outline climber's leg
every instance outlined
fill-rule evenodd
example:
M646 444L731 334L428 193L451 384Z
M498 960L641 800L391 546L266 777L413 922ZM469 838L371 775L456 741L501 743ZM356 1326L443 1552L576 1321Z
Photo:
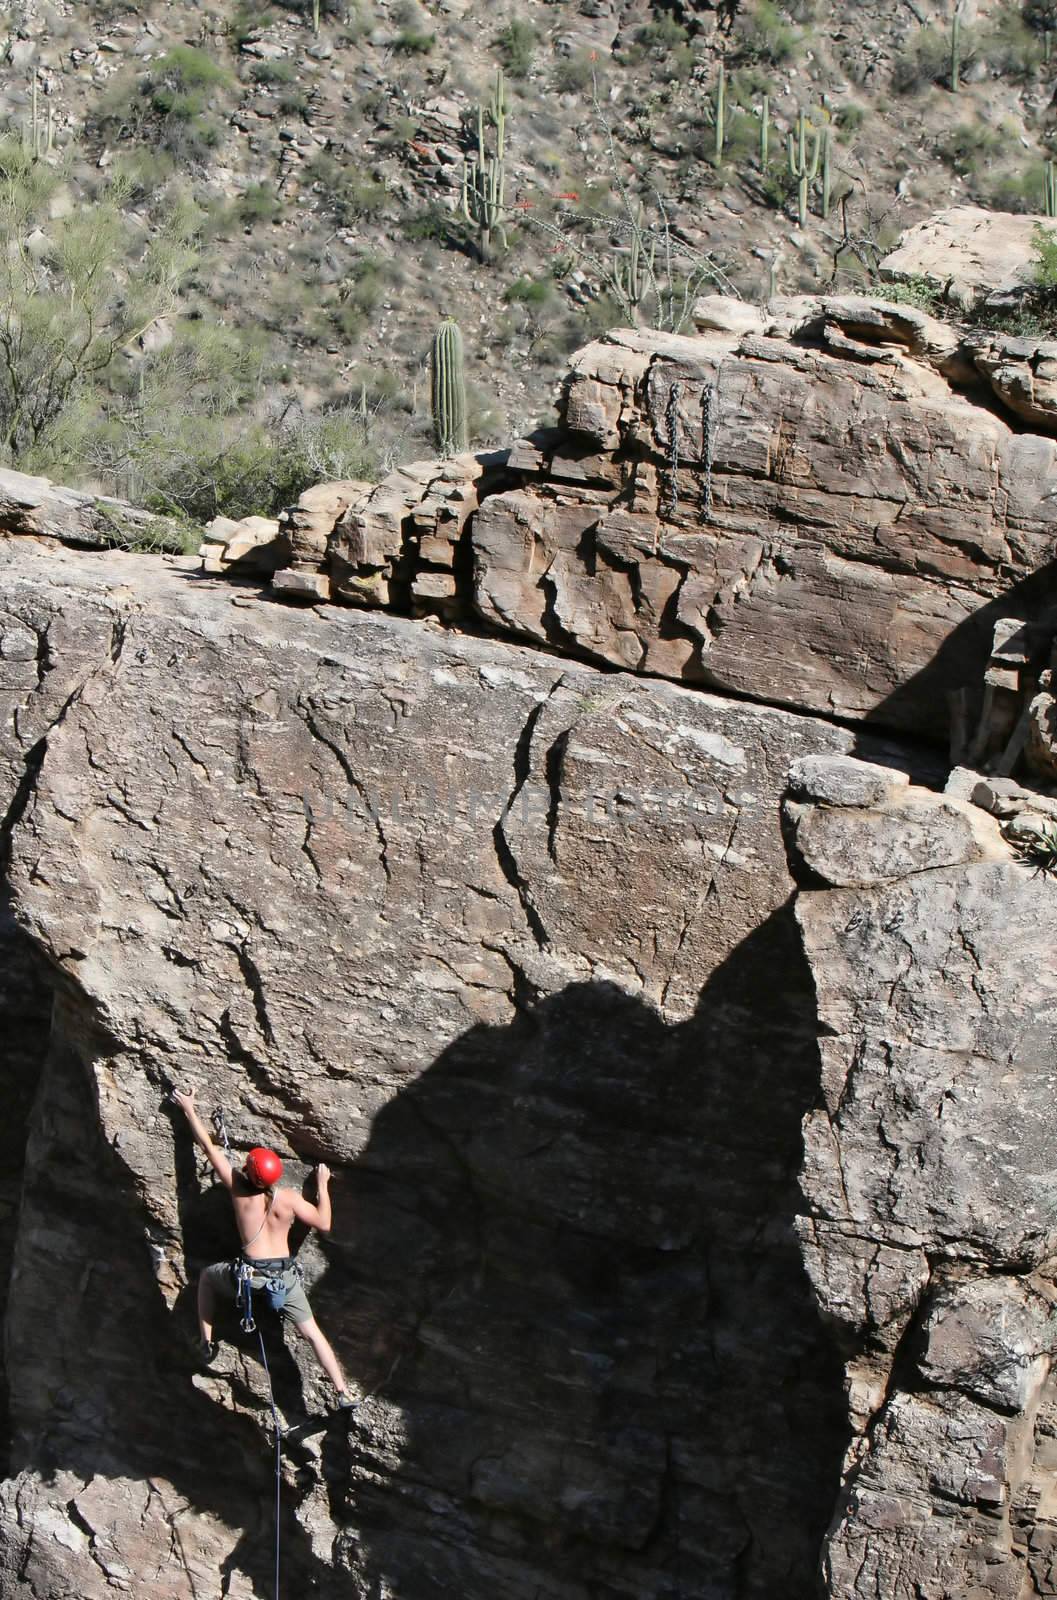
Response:
M204 1346L212 1343L216 1298L208 1272L203 1271L199 1278L197 1303L198 1319L201 1338Z
M310 1345L320 1365L339 1393L343 1395L348 1392L346 1379L333 1348L313 1317L294 1322L297 1331Z

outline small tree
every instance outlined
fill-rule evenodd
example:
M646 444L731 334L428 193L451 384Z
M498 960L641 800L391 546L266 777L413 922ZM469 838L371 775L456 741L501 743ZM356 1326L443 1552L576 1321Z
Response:
M118 354L174 305L176 291L193 258L191 212L179 207L135 265L126 260L131 238L114 197L81 207L65 219L49 220L48 202L60 178L11 139L0 142L0 235L6 243L0 254L0 459L17 465L39 455L61 422L105 376Z

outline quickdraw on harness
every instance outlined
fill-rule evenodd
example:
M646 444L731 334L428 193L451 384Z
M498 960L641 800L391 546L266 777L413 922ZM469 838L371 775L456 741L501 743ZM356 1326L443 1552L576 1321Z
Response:
M293 1263L282 1272L261 1270L262 1264L242 1255L231 1263L230 1269L236 1285L236 1304L240 1313L240 1327L249 1334L257 1330L253 1314L253 1293L264 1294L270 1311L279 1314L293 1285L289 1280L304 1282L304 1273L300 1263ZM252 1280L256 1277L261 1280L255 1289Z

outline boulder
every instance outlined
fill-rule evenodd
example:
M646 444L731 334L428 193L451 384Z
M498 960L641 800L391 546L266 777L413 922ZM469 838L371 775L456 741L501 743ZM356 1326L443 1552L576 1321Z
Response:
M878 266L882 278L898 281L920 277L956 303L972 305L990 294L1022 288L1030 275L1033 253L1032 235L1036 225L1048 223L1044 216L989 211L972 205L956 205L933 215L907 229L896 248L883 258Z

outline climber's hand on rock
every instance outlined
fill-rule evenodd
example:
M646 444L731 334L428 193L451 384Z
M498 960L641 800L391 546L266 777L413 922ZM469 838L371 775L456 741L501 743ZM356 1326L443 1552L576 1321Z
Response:
M315 1172L317 1187L325 1187L329 1182L331 1175L330 1168L321 1162L316 1168Z
M191 1088L182 1090L174 1088L171 1097L186 1113L195 1110L195 1089Z

